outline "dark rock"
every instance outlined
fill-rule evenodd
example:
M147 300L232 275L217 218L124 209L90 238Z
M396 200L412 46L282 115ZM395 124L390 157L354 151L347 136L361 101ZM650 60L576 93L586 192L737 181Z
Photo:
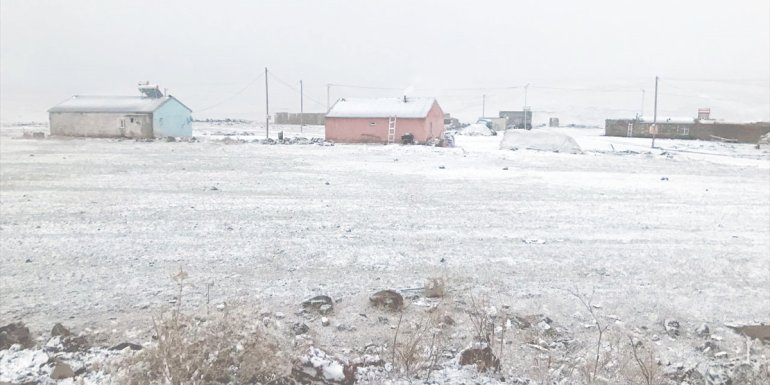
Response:
M690 385L707 385L704 377L696 368L691 368L685 372L679 382L685 382Z
M695 333L700 337L709 337L710 335L710 330L708 326L704 323L695 329Z
M60 323L56 323L52 329L51 333L51 337L61 336L62 337L66 337L71 335L71 332Z
M29 330L24 324L20 322L11 323L0 328L0 350L8 349L12 345L19 344L24 348L30 348L33 344Z
M441 169L445 169L446 167L442 165L437 168Z
M331 297L324 295L318 295L302 302L303 309L308 310L312 310L324 315L331 313L333 310L333 301Z
M398 311L402 309L404 302L402 295L395 291L391 290L382 290L372 295L369 299L372 304L376 307L384 308L391 311Z
M459 363L462 365L475 365L479 371L486 371L492 369L496 371L500 369L500 361L494 354L492 350L488 345L482 348L471 348L464 350L461 354Z
M90 347L89 343L85 336L71 336L61 337L60 343L62 351L67 352L82 352L87 351Z
M140 345L128 342L122 342L110 348L110 350L115 350L120 351L125 349L126 348L130 348L130 350L135 350L133 351L141 350L142 346Z
M699 350L705 354L710 354L712 355L720 351L720 350L719 346L713 341L709 340L703 343L699 348Z
M292 331L293 331L295 335L300 335L305 334L309 331L309 327L306 324L302 323L295 323L292 327Z
M670 337L674 338L680 335L680 324L678 321L671 319L668 319L664 320L664 327L666 332Z
M54 367L50 375L51 378L55 380L70 378L75 376L73 369L68 365L64 363L57 362Z

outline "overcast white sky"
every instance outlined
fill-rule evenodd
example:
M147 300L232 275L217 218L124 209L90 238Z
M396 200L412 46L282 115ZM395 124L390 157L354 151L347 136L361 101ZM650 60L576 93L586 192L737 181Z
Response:
M2 121L46 120L46 109L74 94L136 94L135 83L143 79L160 84L192 108L196 118L215 117L263 118L264 114L264 79L257 79L267 66L277 78L270 78L271 111L299 110L299 95L277 79L299 88L299 79L304 79L306 111L325 111L327 83L388 87L396 90L381 90L332 87L332 99L344 96L400 96L404 87L414 87L414 96L436 96L446 111L473 120L482 113L482 94L487 94L486 115L494 115L500 109L520 109L524 102L523 88L501 89L530 83L527 102L539 117L560 116L563 122L599 122L605 118L635 115L642 107L642 89L645 89L645 115L651 113L654 76L661 76L660 116L694 116L697 107L711 107L716 117L732 120L770 120L770 3L766 0L676 0L402 1L341 0L337 1L175 1L3 0L0 4L0 112Z

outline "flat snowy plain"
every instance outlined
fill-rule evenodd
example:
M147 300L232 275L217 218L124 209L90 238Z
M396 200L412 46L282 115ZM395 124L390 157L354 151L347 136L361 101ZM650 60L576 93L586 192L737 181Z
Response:
M222 142L222 137L250 140L263 138L264 130L246 125L224 126L196 124L197 143L99 139L20 139L21 128L5 126L0 134L0 267L0 321L23 321L42 336L58 321L77 331L87 329L114 343L150 332L151 318L174 301L176 293L170 275L182 267L190 276L182 306L195 312L217 304L284 314L291 323L302 299L325 293L338 300L332 320L367 332L342 333L313 324L324 347L362 346L391 332L368 313L367 297L376 290L420 288L428 277L443 276L454 299L476 294L520 314L544 314L561 324L584 325L575 314L585 310L567 290L595 291L593 302L627 325L659 325L668 317L690 325L767 322L770 308L770 150L751 145L659 139L652 150L648 139L604 137L601 129L552 129L574 137L583 150L583 154L498 150L502 136L456 136L456 148L391 145L271 145ZM303 137L323 136L323 127L309 127ZM290 136L298 136L297 127L281 127Z

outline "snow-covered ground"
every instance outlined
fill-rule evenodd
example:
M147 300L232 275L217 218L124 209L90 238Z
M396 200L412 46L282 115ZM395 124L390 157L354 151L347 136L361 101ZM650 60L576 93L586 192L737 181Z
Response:
M388 340L396 319L381 321L368 306L368 296L377 290L421 287L429 277L444 276L452 298L459 302L473 294L518 314L545 314L556 322L582 331L586 313L568 290L595 291L594 303L628 327L659 328L665 318L675 318L689 328L704 323L718 327L727 322L768 322L770 300L770 151L752 145L658 139L654 150L647 139L604 137L601 129L552 129L575 138L583 154L499 150L501 136L456 136L456 148L366 145L269 145L221 141L225 136L249 140L264 138L264 129L245 124L231 126L197 123L194 131L200 142L143 142L102 139L19 139L22 128L6 126L0 133L0 321L23 321L40 336L56 322L97 335L107 344L150 333L152 316L175 301L175 289L169 275L182 268L190 274L182 306L193 311L205 309L208 295L211 308L222 304L285 314L285 323L305 320L296 313L303 298L324 293L338 301L329 327L310 324L319 345L338 352ZM284 126L285 136L322 137L324 128ZM679 347L669 352L685 361L696 359ZM460 313L457 322L469 324Z

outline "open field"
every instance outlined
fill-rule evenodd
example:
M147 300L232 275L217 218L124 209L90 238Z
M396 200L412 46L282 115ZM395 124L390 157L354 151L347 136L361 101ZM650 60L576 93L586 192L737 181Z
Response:
M661 149L649 150L649 140L603 137L597 129L559 129L575 138L585 152L577 155L496 149L501 137L457 137L457 148L411 146L227 144L217 140L216 130L243 132L246 128L195 127L201 142L142 142L100 139L17 139L18 131L4 130L0 139L1 170L0 211L0 321L22 320L33 329L48 330L54 322L100 331L106 340L117 341L148 331L150 318L176 298L169 275L183 267L191 277L182 305L191 309L206 308L208 287L211 308L225 303L286 314L289 323L303 298L322 293L338 299L333 322L355 326L361 333L334 333L318 327L318 339L328 346L364 345L377 337L378 321L358 315L367 311L367 297L376 290L421 287L428 277L445 276L456 299L474 292L522 314L545 314L561 324L583 324L572 316L582 308L566 290L596 291L593 302L628 325L658 325L666 318L675 318L689 325L768 321L770 300L770 152L749 145L661 140Z

